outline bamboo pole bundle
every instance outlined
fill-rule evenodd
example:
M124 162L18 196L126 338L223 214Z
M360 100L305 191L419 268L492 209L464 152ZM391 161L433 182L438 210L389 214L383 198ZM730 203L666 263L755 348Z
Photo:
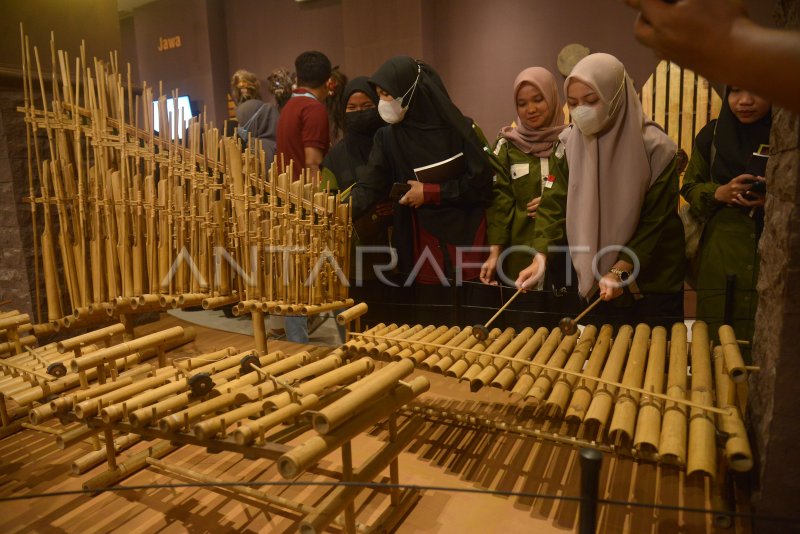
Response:
M365 353L372 357L378 357L391 345L387 339L379 343L375 341L371 341L362 337L363 341L357 341L358 345L349 345L356 342L351 340L343 346L348 347L348 352L351 356L356 357ZM403 334L415 328L418 330L422 328L420 324L413 327L409 325L402 325L398 327L393 323L388 326L378 329L374 329L371 333L388 337L394 339L402 339L406 335L411 334Z
M57 344L58 351L62 353L80 348L87 344L110 340L114 335L123 333L126 327L120 323L117 323L112 325L77 336L72 337L61 341Z
M419 341L436 328L432 325L425 326L419 325L415 325L409 329L394 336L393 342L384 350L380 354L381 359L391 359L402 350L410 347L410 341ZM367 353L371 356L375 353L371 348L367 348ZM374 341L369 341L366 343L374 343Z
M609 438L617 444L628 443L633 439L639 401L639 392L624 389L618 392L613 414L609 428ZM622 379L624 385L637 388L642 387L647 359L650 334L650 327L644 324L637 324Z
M716 475L716 431L712 414L696 408L692 408L690 413L687 467L687 475L691 476L696 473L704 473L712 477ZM692 327L691 360L692 379L691 384L691 400L697 404L713 406L712 377L710 347L707 325L702 321L695 321Z
M736 394L736 385L725 367L727 363L723 347L715 347L713 353L717 403L717 407L730 409L728 413L717 415L718 426L725 435L725 457L732 470L739 472L749 472L753 466L753 456L743 419L737 407Z
M620 327L601 375L602 379L615 382L619 379L627 354L633 331L629 325L624 325ZM584 421L604 427L608 419L614 400L617 388L601 383L595 390L593 397L586 414Z
M534 383L524 396L524 401L538 406L549 392L552 385L557 375L552 371L546 370L539 374ZM574 350L576 345L579 333L575 332L574 334L565 336L561 341L557 349L548 361L548 366L558 369L563 368L567 360Z
M554 418L560 417L564 412L578 377L564 374L555 377L552 388L546 402L543 406L549 417ZM587 325L581 333L578 341L569 359L563 369L577 372L582 369L596 340L597 334L597 328L593 325ZM549 374L553 372L545 372L540 378L545 374ZM550 381L554 379L549 377Z
M74 406L73 411L77 418L83 420L96 415L101 411L103 406L110 404L114 404L134 396L144 391L159 387L167 381L167 377L162 375L155 376L134 382L133 383L100 396L96 398L90 398L78 403Z
M493 380L498 374L509 362L507 359L499 358L493 358L487 363L476 377L470 381L470 390L475 393ZM507 358L516 357L521 350L534 333L532 328L526 327L509 342L498 354Z
M643 394L639 403L639 411L633 443L637 450L644 450L650 452L657 452L660 439L663 400ZM651 333L651 342L648 356L643 389L661 394L663 390L665 372L665 363L667 347L667 333L665 328L659 326L654 328Z
M342 354L335 351L330 353L325 357L316 360L289 371L276 377L282 384L278 383L267 375L269 383L260 383L248 390L240 391L236 398L236 403L240 404L257 399L262 401L265 396L270 394L278 388L278 386L285 387L283 384L287 384L292 387L297 382L324 374L339 368L343 362Z
M312 421L315 430L321 434L329 434L344 423L354 412L372 404L401 380L412 373L415 367L413 360L405 359L390 363L382 369L366 376L351 386L345 388L348 392L342 397L314 414Z
M297 476L330 452L393 413L401 407L429 389L431 383L424 377L418 376L407 384L400 384L393 389L387 399L373 404L365 410L355 413L352 418L332 433L311 438L303 444L283 454L278 461L278 470L284 478L289 479Z
M535 366L528 368L517 380L510 394L510 401L516 403L522 401L527 393L530 389L541 372L541 367ZM559 346L562 340L563 335L561 330L557 328L551 331L543 344L531 361L537 364L546 365L553 354Z

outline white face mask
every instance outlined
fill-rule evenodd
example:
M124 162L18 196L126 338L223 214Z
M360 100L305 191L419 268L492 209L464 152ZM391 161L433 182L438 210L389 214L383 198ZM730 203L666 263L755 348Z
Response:
M605 106L601 105L593 106L582 105L574 107L570 111L570 117L582 134L588 137L596 134L601 131L605 124L608 116L605 110Z
M621 101L622 90L625 84L626 76L623 76L623 80L611 100L610 106L603 103L594 106L580 105L570 110L570 117L582 134L588 137L595 135L603 129L614 114Z
M418 64L418 74L414 82L407 92L399 98L391 100L385 100L381 99L378 104L378 111L382 119L389 124L395 124L402 121L408 109L410 102L420 78L421 68ZM405 100L408 95L408 102L404 105Z
M402 102L396 99L390 100L385 100L381 99L378 104L378 112L381 117L386 123L393 124L401 122L408 108L406 107L402 107Z

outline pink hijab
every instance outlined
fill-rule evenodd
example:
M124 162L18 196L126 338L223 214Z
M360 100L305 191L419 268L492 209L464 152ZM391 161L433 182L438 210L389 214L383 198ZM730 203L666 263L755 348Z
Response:
M531 129L525 126L521 118L517 117L516 128L508 126L501 129L499 135L512 143L522 152L539 157L548 157L552 154L553 146L564 127L564 116L555 77L546 69L539 67L531 67L520 72L514 83L514 94L515 106L518 92L523 84L528 83L537 88L542 94L551 113L541 129Z
M575 125L562 133L569 170L569 184L566 212L566 227L568 243L572 247L588 247L587 252L570 252L578 275L579 293L587 297L597 283L592 263L596 253L608 247L626 246L636 231L647 190L675 157L677 146L658 125L645 117L633 84L620 61L612 55L597 52L586 57L577 64L565 81L564 90L566 95L571 81L580 81L595 89L603 103L613 108L604 130L595 136L585 137ZM611 250L598 259L596 269L599 276L605 275L618 258L618 252Z

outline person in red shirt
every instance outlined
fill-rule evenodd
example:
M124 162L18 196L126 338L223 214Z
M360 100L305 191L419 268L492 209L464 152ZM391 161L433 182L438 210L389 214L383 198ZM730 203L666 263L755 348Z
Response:
M277 151L286 166L293 162L293 180L298 180L301 169L308 168L314 173L319 172L319 167L330 145L328 113L324 102L328 94L327 82L331 75L331 63L324 53L316 51L307 51L296 57L295 64L297 79L297 87L280 113L277 130Z

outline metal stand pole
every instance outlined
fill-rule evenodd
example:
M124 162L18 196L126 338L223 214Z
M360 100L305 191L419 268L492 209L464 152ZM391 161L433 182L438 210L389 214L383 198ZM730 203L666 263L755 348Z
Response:
M597 509L597 503L599 484L599 476L602 463L602 455L598 450L591 448L585 447L580 449L581 482L580 491L579 527L578 532L581 534L596 534Z

